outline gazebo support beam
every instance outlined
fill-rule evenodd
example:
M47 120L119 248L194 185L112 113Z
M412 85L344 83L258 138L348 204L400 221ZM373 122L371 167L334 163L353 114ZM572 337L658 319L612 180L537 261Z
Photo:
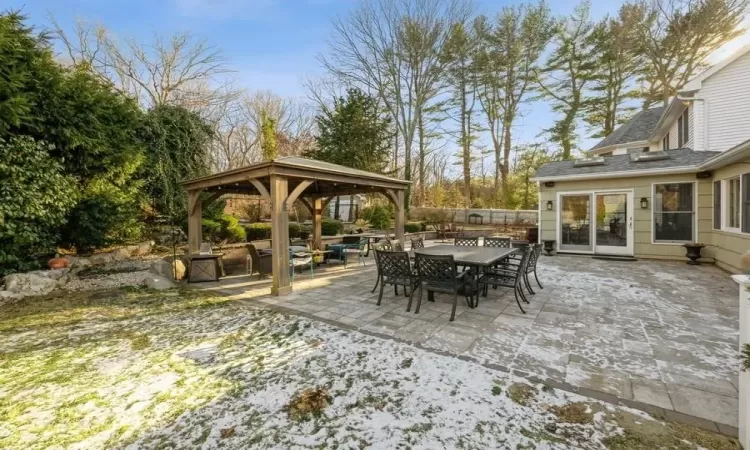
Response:
M404 191L402 190L395 191L396 201L395 228L396 239L401 242L403 249L404 243L405 210L404 205Z
M202 215L202 203L200 199L201 189L188 191L188 244L189 254L199 253L202 238L202 227L201 223Z
M270 186L272 238L272 270L273 274L272 295L281 296L292 292L292 287L290 283L289 268L290 265L288 219L288 211L285 205L286 200L288 197L288 181L286 177L272 174L270 178Z
M312 206L313 238L313 249L318 250L323 250L322 245L322 215L324 207L323 206L323 198L314 198Z

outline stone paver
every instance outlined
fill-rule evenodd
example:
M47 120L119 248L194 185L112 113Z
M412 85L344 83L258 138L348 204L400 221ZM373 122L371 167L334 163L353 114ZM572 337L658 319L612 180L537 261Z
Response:
M207 287L220 289L230 295L245 293L245 297L261 304L293 310L371 332L419 344L424 347L472 358L479 362L529 374L558 383L567 383L586 392L597 392L708 420L733 427L737 427L738 307L737 287L723 271L711 266L692 267L682 262L645 261L631 262L600 261L588 257L557 256L540 258L538 270L544 289L535 288L537 295L528 296L531 304L524 304L525 314L517 307L511 289L489 289L488 297L482 297L477 309L472 311L460 297L454 322L449 322L452 298L438 293L430 303L425 292L419 314L415 314L416 297L410 312L406 311L407 297L394 295L392 287L386 287L381 306L376 306L378 291L371 293L375 278L375 264L346 268L333 265L317 271L315 281L303 275L297 278L293 294L280 298L268 297L269 280L244 284L228 280Z

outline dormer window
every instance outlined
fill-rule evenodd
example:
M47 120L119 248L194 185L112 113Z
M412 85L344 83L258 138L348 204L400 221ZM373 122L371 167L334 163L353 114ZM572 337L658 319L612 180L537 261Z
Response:
M689 138L689 109L686 108L682 114L678 119L677 125L678 143L678 148L682 148L687 142Z
M668 132L663 139L662 142L662 150L668 150L670 147L670 143L669 136Z

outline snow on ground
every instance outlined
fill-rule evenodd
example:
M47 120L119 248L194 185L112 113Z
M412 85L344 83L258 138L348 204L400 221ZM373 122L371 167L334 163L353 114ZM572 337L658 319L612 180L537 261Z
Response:
M339 329L326 324L188 290L164 292L128 289L20 301L10 306L0 328L2 347L0 370L0 448L142 449L283 448L601 448L621 437L617 417L628 416L639 422L657 423L640 413L593 402L580 396L545 388L486 368L475 363L418 349L412 346ZM317 394L317 404L302 394Z

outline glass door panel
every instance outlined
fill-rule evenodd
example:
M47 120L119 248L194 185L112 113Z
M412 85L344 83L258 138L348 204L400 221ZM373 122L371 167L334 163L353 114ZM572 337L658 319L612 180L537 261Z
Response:
M595 215L596 219L595 238L595 251L599 254L621 254L625 255L632 254L632 193L596 193L595 198Z
M591 222L591 211L592 207L590 194L576 194L574 195L561 195L560 217L561 231L560 249L574 251L591 251L593 247L592 245Z

